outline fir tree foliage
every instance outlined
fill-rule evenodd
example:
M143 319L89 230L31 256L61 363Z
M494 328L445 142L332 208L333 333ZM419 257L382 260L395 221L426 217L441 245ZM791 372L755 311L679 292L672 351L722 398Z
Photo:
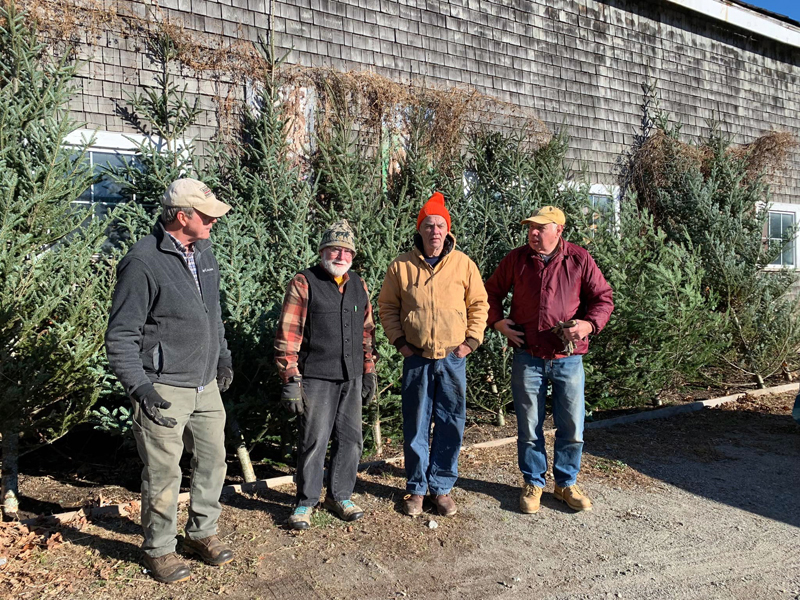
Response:
M106 375L102 367L102 343L113 274L112 262L98 252L104 239L104 225L91 217L91 212L71 204L93 181L82 148L67 148L64 140L78 126L69 118L68 103L76 67L68 52L59 58L48 54L13 1L0 4L0 196L0 392L3 447L3 491L6 510L13 513L19 433L24 446L57 439L85 417L98 396Z
M682 142L680 125L672 125L663 113L656 118L659 128L653 142L658 144L656 153L644 146L639 158L643 163L640 176L636 182L640 204L648 207L669 240L693 249L700 261L705 289L717 299L716 310L726 316L717 336L727 349L718 358L737 371L752 378L759 386L793 356L800 343L800 318L791 289L797 277L790 271L770 272L764 269L784 248L780 245L770 248L763 242L771 197L763 172L752 173L750 151L736 152L717 124L712 124L709 135L692 145Z
M215 253L220 264L222 282L221 287L227 340L233 356L236 378L227 396L236 400L231 406L252 442L274 439L286 418L279 403L280 387L273 360L275 330L288 282L299 272L319 261L316 246L321 231L314 221L314 187L293 155L287 141L287 119L280 88L271 75L283 60L272 58L269 46L262 42L260 47L264 60L263 87L256 107L243 106L241 142L230 149L218 144L209 162L220 165L220 169L209 182L234 208L216 224L213 235Z
M691 248L669 240L666 233L655 225L652 216L637 207L633 196L621 203L616 228L599 229L591 239L586 235L595 224L592 218L582 218L584 210L573 214L578 224L577 229L590 241L588 248L613 290L615 309L608 324L600 336L593 338L586 366L588 402L592 408L609 408L621 405L633 405L653 402L663 393L686 381L697 381L702 369L713 363L724 345L717 335L725 319L715 311L716 297L705 292L701 262Z
M112 169L108 174L120 184L120 195L152 210L159 205L162 195L169 184L180 177L192 176L197 170L194 141L186 138L188 129L195 124L202 111L199 107L197 98L191 99L187 93L187 84L180 86L176 83L179 53L175 42L168 32L159 30L147 39L146 47L153 61L162 67L155 77L155 86L145 86L142 91L128 94L127 106L123 111L124 118L144 136L144 140L131 140L136 146L136 161L127 163L125 167ZM145 219L140 226L147 230L152 224Z

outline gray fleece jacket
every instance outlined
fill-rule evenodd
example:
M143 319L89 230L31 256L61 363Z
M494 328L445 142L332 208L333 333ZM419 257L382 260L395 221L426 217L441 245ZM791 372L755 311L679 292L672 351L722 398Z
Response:
M218 264L212 252L210 240L199 240L194 245L194 255L202 295L198 289L189 267L159 221L151 234L138 241L120 262L117 269L117 279L105 342L110 365L129 395L144 385L148 389L155 382L180 387L197 387L207 385L216 378L218 366L231 366L231 354L227 347L222 319L219 292L220 277Z

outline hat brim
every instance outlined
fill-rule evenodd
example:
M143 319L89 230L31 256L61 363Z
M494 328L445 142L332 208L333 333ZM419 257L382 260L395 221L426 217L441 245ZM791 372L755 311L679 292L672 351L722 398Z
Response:
M232 207L225 203L220 201L213 197L201 203L197 203L193 205L194 209L212 218L220 218L230 211Z
M533 216L520 221L521 224L540 224L542 225L550 223L554 223L558 225L564 225L564 223L560 223L552 218L541 216Z

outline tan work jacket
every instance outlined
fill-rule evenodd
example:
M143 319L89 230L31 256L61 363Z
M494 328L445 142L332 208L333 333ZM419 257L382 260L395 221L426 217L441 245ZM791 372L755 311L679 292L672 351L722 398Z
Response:
M455 238L449 234L451 250L432 268L425 260L423 253L417 247L394 260L389 267L378 299L380 319L389 341L397 347L405 344L426 358L442 359L463 342L475 349L483 342L488 313L487 294L477 266L467 255L455 249Z

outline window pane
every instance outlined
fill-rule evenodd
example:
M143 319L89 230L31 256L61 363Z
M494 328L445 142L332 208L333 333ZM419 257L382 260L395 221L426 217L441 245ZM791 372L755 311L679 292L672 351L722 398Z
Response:
M782 219L781 236L783 237L789 234L791 229L794 224L794 214L784 213L781 215Z
M593 207L602 214L608 213L613 210L613 204L611 196L603 195L590 195L590 199Z
M793 267L795 263L794 258L794 242L790 242L783 247L782 256L782 266L788 266Z
M92 203L92 186L90 186L78 197L77 202L82 203Z
M769 224L768 237L772 239L776 239L781 237L781 213L771 212L769 214Z
M100 174L105 170L111 168L122 168L134 158L130 155L123 155L118 153L104 152L92 152L94 171L95 174ZM112 181L110 177L105 176L94 187L94 201L105 203L117 203L124 198L119 192L121 187L116 182Z
M776 251L776 248L779 247L779 242L773 238L770 238L768 242L768 246L770 253ZM772 266L781 266L782 262L782 257L780 254L772 260L769 264Z

